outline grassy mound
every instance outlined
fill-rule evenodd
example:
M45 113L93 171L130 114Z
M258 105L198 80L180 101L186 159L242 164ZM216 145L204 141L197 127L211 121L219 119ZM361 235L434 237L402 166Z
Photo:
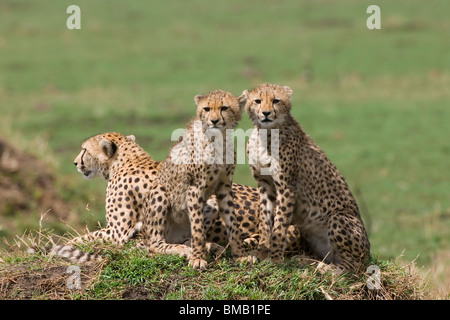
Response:
M174 299L199 300L258 300L365 299L434 299L425 280L421 277L413 262L402 267L394 261L385 261L373 259L371 263L379 268L379 284L374 275L364 274L335 276L330 272L322 271L317 262L305 259L293 258L280 265L265 261L258 262L253 266L238 265L226 256L216 260L210 258L208 270L201 272L191 269L188 265L186 259L171 255L160 255L150 256L142 250L135 247L135 243L131 242L121 249L106 245L95 245L96 251L100 248L105 259L93 265L75 266L57 257L37 254L29 255L16 248L9 252L4 252L0 261L0 299L79 299L83 300L124 299L137 299L170 300ZM89 244L81 249L90 250Z

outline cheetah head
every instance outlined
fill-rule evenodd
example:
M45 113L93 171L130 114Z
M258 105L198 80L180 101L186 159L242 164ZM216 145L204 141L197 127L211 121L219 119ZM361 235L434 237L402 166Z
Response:
M256 126L263 128L271 128L275 127L282 122L285 116L290 112L291 106L290 98L292 94L292 89L287 86L283 86L268 84L263 84L250 91L244 90L242 94L246 99L245 109L249 116Z
M103 134L97 135L88 139L82 143L80 152L74 160L74 164L79 172L83 175L85 179L89 179L97 177L102 177L107 180L109 179L110 167L117 157L117 152L118 148L117 139L120 141L126 139L131 141L135 141L135 136L129 136L126 137L115 133L109 133L107 134Z
M222 130L235 127L241 118L242 110L245 103L245 99L243 96L237 97L228 92L217 90L204 95L196 95L194 99L197 106L197 116L208 129L217 129Z

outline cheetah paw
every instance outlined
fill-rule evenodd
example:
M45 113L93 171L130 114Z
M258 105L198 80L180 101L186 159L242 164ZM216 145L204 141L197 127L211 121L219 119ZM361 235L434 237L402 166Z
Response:
M323 274L328 273L333 271L333 269L330 265L323 262L319 262L315 270L321 274Z
M241 257L236 259L237 262L241 264L246 264L253 265L257 260L256 256L250 255L246 257Z
M252 236L243 240L245 246L252 248L252 247L256 247L258 243L258 241L259 241L257 237Z
M216 257L218 257L222 255L225 251L225 248L222 246L218 244L214 243L207 243L206 246L206 251L210 253Z
M190 265L193 269L202 270L206 269L207 265L207 262L205 260L201 259L190 259L189 262L189 267Z

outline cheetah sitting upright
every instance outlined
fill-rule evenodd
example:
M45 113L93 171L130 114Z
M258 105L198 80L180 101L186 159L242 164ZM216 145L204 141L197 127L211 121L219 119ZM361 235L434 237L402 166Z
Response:
M172 253L188 256L189 264L196 269L204 269L207 265L205 254L206 247L205 236L205 220L209 219L204 212L205 203L212 195L216 195L219 213L226 225L233 255L237 256L240 260L244 260L244 247L241 238L241 231L234 215L234 206L232 194L232 182L235 166L234 147L227 145L226 130L235 128L240 119L244 101L240 100L229 93L221 90L217 90L205 95L195 95L195 101L197 105L197 115L187 126L183 136L173 146L158 172L154 185L148 196L144 231L144 236L147 246L151 252L160 253ZM183 233L187 231L191 232L191 247L178 243L170 243L167 239L177 233ZM186 231L186 225L191 227Z
M243 94L247 99L245 108L254 124L254 129L247 145L250 166L254 177L257 181L260 193L260 208L259 212L260 228L259 254L264 258L270 257L274 261L281 261L286 245L286 230L291 223L298 227L309 251L318 258L330 263L336 272L354 272L366 262L370 253L370 244L355 200L345 180L325 154L303 130L290 113L291 105L290 99L292 92L290 87L268 84L263 84L250 91L245 90ZM267 132L267 138L264 142L260 137L264 137ZM270 152L277 149L278 155Z

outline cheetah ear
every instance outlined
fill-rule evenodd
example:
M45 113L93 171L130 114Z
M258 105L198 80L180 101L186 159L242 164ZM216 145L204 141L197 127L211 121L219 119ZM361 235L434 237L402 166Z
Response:
M242 111L244 108L246 104L248 96L247 95L246 93L245 95L246 90L245 90L242 95L238 97L239 105L240 110Z
M108 158L112 158L116 152L118 147L117 146L114 142L111 141L106 139L102 139L99 144L102 150Z
M194 98L194 100L196 104L197 105L198 105L200 101L204 96L202 95L196 95Z
M288 96L288 98L290 98L292 94L293 91L292 90L289 86L285 86L281 87L283 88L285 92Z
M130 135L126 136L126 139L131 141L134 142L136 141L136 139L134 135Z
M249 94L248 90L244 90L239 98L240 106L245 107L245 108L248 113L248 109L250 105L249 100Z

